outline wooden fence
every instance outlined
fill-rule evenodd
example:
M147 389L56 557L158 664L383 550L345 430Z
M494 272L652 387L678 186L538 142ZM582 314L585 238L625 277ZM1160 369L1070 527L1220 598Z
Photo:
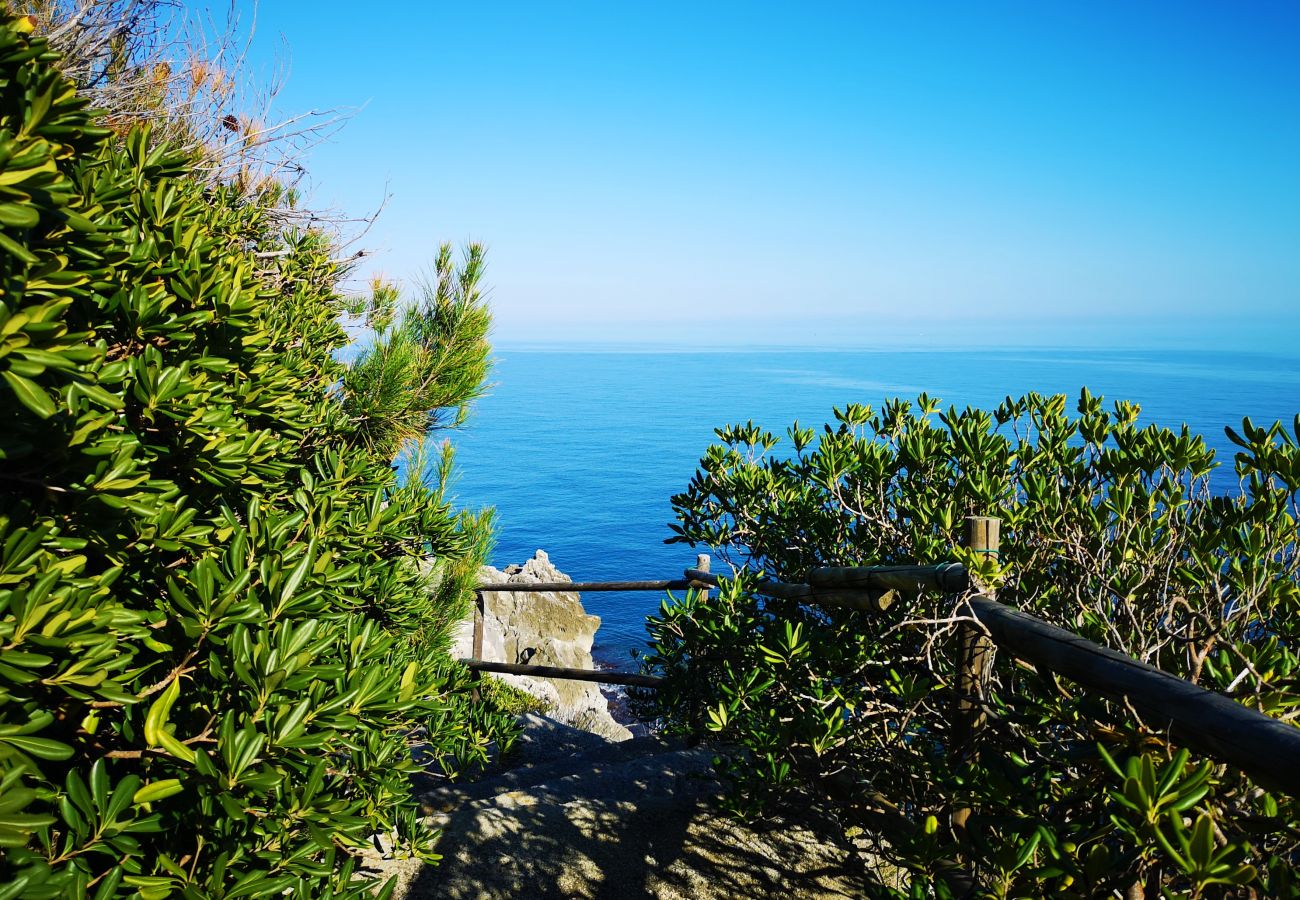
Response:
M990 590L964 598L970 620L962 629L957 685L953 700L956 754L968 755L984 723L987 691L996 649L1112 699L1130 704L1148 726L1169 730L1173 739L1238 767L1266 786L1300 797L1300 729L1230 699L999 602ZM929 589L960 596L979 589L959 563L923 566L879 566L813 569L806 583L758 582L755 593L819 605L882 613L903 594ZM480 585L476 599L473 659L462 660L471 670L584 680L656 689L664 679L651 676L482 661L483 592L626 591L657 591L715 587L719 583L702 554L695 568L685 570L683 579L666 581ZM998 519L971 516L966 522L966 544L979 552L997 553L999 543ZM961 809L954 814L958 825L964 818Z
M695 579L594 582L540 582L526 583L510 582L479 585L476 589L472 637L472 657L459 660L470 669L476 679L483 672L575 680L656 689L665 682L662 677L608 671L488 661L482 660L485 614L483 594L493 592L528 593L583 592L626 592L684 590L694 588L708 589L712 586ZM697 557L697 568L690 571L709 573L709 555L702 554Z

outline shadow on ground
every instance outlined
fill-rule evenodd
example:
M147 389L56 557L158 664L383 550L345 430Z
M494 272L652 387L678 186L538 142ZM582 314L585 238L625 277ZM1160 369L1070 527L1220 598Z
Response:
M397 895L411 899L490 900L497 898L621 900L625 898L744 898L787 897L829 898L869 896L871 883L857 855L819 838L809 827L787 821L763 828L747 827L716 809L719 786L712 776L708 751L685 750L611 762L594 762L551 782L511 790L466 804L435 819L445 829L439 850L445 855L441 864L431 868L412 861L393 865L404 883Z

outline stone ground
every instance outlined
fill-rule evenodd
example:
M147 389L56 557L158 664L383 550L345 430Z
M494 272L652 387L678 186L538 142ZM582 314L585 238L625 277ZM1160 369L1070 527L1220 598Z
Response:
M396 897L411 900L472 900L576 898L603 900L646 897L667 900L720 900L728 898L856 898L871 895L872 883L860 855L825 841L804 824L786 821L755 828L735 821L716 807L722 788L712 774L711 753L651 736L615 743L532 715L527 720L518 766L470 784L427 789L422 797L435 825L444 830L439 850L445 855L439 866L427 867L414 860L371 859L370 864L385 874L400 878Z

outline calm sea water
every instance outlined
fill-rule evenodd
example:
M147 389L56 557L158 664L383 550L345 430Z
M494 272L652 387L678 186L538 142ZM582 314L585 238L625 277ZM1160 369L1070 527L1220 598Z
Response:
M816 426L831 419L831 407L857 401L878 407L883 399L926 392L948 404L993 407L1009 394L1063 392L1073 400L1082 385L1110 400L1127 399L1142 405L1144 421L1171 425L1188 424L1218 450L1228 484L1233 451L1222 430L1247 416L1256 422L1289 421L1300 409L1300 358L1226 353L1051 351L925 352L737 352L687 353L542 351L499 349L489 395L479 402L467 424L454 435L458 472L452 491L460 506L497 508L498 531L493 563L500 567L527 559L540 547L574 580L656 579L677 577L695 558L691 547L664 544L672 517L669 496L684 489L716 426L750 420L781 433L793 420ZM660 594L592 594L582 598L588 611L602 618L595 653L607 662L627 666L630 650L644 646L643 618L659 606Z

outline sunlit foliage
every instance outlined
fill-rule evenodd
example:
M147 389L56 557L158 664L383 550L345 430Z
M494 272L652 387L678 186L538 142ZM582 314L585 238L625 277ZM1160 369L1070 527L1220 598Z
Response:
M486 518L457 515L444 501L438 480L399 479L392 463L400 439L422 437L409 429L381 443L349 413L363 387L335 355L346 342L333 245L319 232L287 226L265 209L286 200L273 184L261 196L194 176L192 153L175 151L140 126L119 137L97 123L27 22L0 19L0 897L32 899L63 897L360 897L369 894L356 857L376 834L390 835L401 851L429 856L430 838L409 795L413 748L452 767L511 737L507 722L486 704L468 710L466 675L443 652L488 539ZM484 359L465 354L468 371L447 374L455 389L428 396L455 409L474 396ZM481 326L466 343L482 354Z
M753 814L794 786L831 798L847 829L870 840L893 889L907 896L945 896L963 871L989 896L1290 896L1296 894L1297 802L1214 760L1192 758L1129 710L1000 653L989 700L990 720L969 763L954 755L955 626L964 613L959 598L923 594L896 603L884 614L758 598L750 588L755 573L800 582L812 567L958 561L1008 600L1044 619L1290 722L1300 709L1297 658L1300 600L1297 499L1300 494L1300 423L1232 430L1240 489L1216 494L1209 480L1218 463L1201 436L1139 423L1137 406L1119 401L1110 408L1084 390L1072 415L1063 396L1010 397L996 411L942 409L932 398L889 402L879 411L851 404L820 432L794 425L785 442L752 424L721 429L686 491L674 498L679 540L712 546L740 570L713 599L693 594L667 605L650 623L654 644L647 667L669 676L656 708L676 729L703 731L743 751L728 756L737 809ZM1000 556L977 554L960 546L963 516L997 516L1003 521ZM975 810L963 828L953 825L957 808Z

